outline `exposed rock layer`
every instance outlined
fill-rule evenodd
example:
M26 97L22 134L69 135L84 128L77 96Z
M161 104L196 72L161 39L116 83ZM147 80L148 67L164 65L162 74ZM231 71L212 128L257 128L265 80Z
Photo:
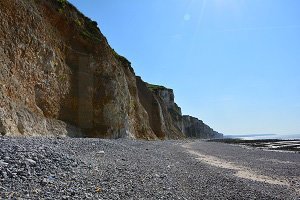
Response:
M184 137L195 138L201 138L205 139L212 138L222 138L223 135L215 131L207 125L197 118L185 115L182 115L180 107L175 103L174 98L174 94L172 89L169 89L162 86L147 84L147 87L151 90L154 101L148 97L141 101L143 105L145 104L144 100L148 101L148 104L153 104L157 105L158 104L161 111L163 119L162 122L165 122L164 127L166 127L165 134L167 138L180 138ZM152 113L146 109L149 115L150 119L155 117L157 120L157 115L151 116Z
M176 119L177 118L173 118L172 114L174 110L176 104L174 102L174 95L172 90L163 87L159 88L149 88L149 84L145 83L140 77L137 77L137 84L139 92L139 96L142 104L146 110L148 114L150 122L151 127L158 137L163 139L167 138L172 139L177 139L186 137L181 130L181 123L178 127ZM176 107L180 113L179 119L181 117L181 112L179 107Z
M203 121L191 116L184 115L183 118L183 132L187 137L194 138L202 138L206 139L211 138L222 138L223 136L223 135L215 131L203 122Z
M0 47L1 57L0 79L1 85L0 93L2 113L3 134L47 134L51 132L44 128L50 125L46 121L42 128L36 127L40 118L47 119L55 119L55 122L60 124L63 120L66 127L71 124L81 129L83 135L91 137L107 137L111 138L126 137L133 137L149 139L156 139L155 135L150 127L147 113L140 103L138 97L134 74L129 62L124 58L116 54L109 46L106 39L101 33L94 22L86 18L72 6L67 3L60 3L55 0L30 0L26 1L16 0L2 0L0 4L1 10L0 39L2 43ZM61 132L70 132L66 128L61 127ZM26 119L22 120L25 115Z
M124 137L150 139L183 138L187 132L183 126L184 122L180 109L174 102L174 95L172 90L151 90L140 78L136 78L129 61L115 52L109 45L107 41L98 28L96 23L85 17L73 6L63 1L51 0L1 0L0 5L0 104L0 132L4 135L61 135L95 137L112 138Z

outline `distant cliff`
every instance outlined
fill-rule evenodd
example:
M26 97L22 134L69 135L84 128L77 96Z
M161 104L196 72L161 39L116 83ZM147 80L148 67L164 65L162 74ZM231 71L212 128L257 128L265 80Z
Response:
M152 130L154 131L159 138L164 139L168 138L171 139L176 139L183 138L186 136L182 133L181 120L181 113L180 109L174 102L174 98L173 91L164 87L160 86L151 85L145 82L139 77L137 77L138 94L141 102L148 114ZM172 115L173 111L177 110L180 119L176 119L175 115Z
M223 136L224 135L215 131L207 125L200 120L194 117L193 117L185 115L183 117L183 128L182 130L184 134L188 137L193 138L201 138L205 139L214 138L222 138Z
M66 1L60 0L0 0L0 7L0 112L0 134L5 135L63 135L85 137L118 138L123 137L147 139L177 139L195 135L202 138L203 133L194 134L191 130L196 131L198 126L187 122L180 109L175 103L173 91L169 89L145 83L140 77L136 77L129 61L115 52L109 45L97 26L97 23L84 16L73 6ZM200 131L210 130L207 128Z
M145 107L150 119L150 124L155 126L151 129L153 129L155 133L161 133L159 138L182 138L186 137L191 138L200 138L204 139L215 138L221 138L224 136L222 134L215 131L207 125L197 118L185 115L182 115L180 107L175 103L173 90L165 87L151 84L143 82L140 77L137 77L139 94L141 101L142 105ZM155 127L164 127L158 130ZM153 123L151 123L151 119L154 119ZM146 87L152 91L146 90ZM147 91L147 95L145 95L145 91Z

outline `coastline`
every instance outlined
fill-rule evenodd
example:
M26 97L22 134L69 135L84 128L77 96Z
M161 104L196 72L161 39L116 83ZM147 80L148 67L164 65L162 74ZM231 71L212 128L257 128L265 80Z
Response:
M291 152L300 153L300 139L289 139L291 140L283 139L256 139L248 140L250 139L231 138L226 138L222 139L217 139L207 140L210 142L218 142L230 144L239 145L250 147L264 149L262 150L280 151L284 151Z
M300 134L242 134L240 135L224 135L224 138L227 139L233 139L250 140L266 140L270 139L287 140L300 140Z

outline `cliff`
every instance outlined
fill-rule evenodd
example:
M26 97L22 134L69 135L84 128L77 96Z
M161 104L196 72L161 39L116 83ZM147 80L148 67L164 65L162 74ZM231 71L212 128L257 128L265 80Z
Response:
M185 135L190 138L201 138L205 139L214 138L222 138L223 136L222 134L215 131L207 125L201 120L197 119L197 118L186 115L184 115L183 118L183 130L182 130Z
M163 135L167 138L182 138L186 137L191 138L199 138L203 139L216 138L222 138L223 136L222 134L215 131L210 127L202 121L194 117L186 115L182 115L180 107L175 103L174 98L174 93L172 89L169 89L163 86L160 86L147 83L143 84L151 90L152 94L149 91L147 96L140 92L140 87L138 87L140 95L141 102L146 109L149 115L149 119L153 118L157 120L157 114L152 112L155 109L147 109L148 105L158 105L157 107L160 111L160 123L156 122L155 121L155 125L160 124L165 127ZM140 78L136 80L143 82ZM152 95L150 98L150 94Z
M95 22L81 14L74 6L63 0L0 0L0 7L0 134L5 135L62 135L85 137L118 138L122 137L148 139L184 138L186 134L183 127L184 121L179 107L175 104L173 91L169 89L152 87L136 77L129 61L125 58L119 55L111 48Z
M155 135L150 127L147 113L140 103L138 97L135 76L129 62L124 58L116 54L98 28L96 23L85 17L74 7L65 1L47 0L0 0L0 16L1 20L0 29L1 76L0 101L1 108L0 115L1 133L9 135L17 134L28 135L54 134L53 129L57 129L56 133L73 134L73 129L77 129L77 134L90 137L105 137L109 138L128 137L151 139L156 139Z
M168 138L169 139L177 139L186 137L181 130L181 111L179 107L174 103L174 96L173 91L162 86L157 87L157 86L149 84L145 82L139 77L137 77L137 82L139 97L143 106L146 110L148 114L150 120L150 124L153 130L159 138L164 139ZM178 115L174 114L175 110L178 112ZM176 117L180 118L178 121Z

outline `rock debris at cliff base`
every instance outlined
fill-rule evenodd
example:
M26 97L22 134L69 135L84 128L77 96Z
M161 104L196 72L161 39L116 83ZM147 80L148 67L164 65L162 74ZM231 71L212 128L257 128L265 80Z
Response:
M117 140L56 138L22 138L0 137L0 199L125 199L296 199L300 197L296 189L300 187L299 172L299 154L294 154L275 152L267 152L257 149L247 149L226 144L200 141L137 141L122 139ZM203 161L196 156L188 152L192 149L203 155L213 156L231 163L244 166L273 179L284 177L290 186L270 184L237 177L234 170L215 166ZM188 149L183 146L189 145Z

